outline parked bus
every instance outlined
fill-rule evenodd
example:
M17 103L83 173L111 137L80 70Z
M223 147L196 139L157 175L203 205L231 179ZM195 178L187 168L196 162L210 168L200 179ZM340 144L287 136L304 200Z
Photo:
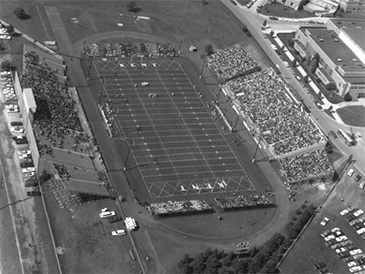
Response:
M347 145L352 146L354 145L354 142L350 136L345 132L341 129L339 129L338 132L339 135L344 141Z

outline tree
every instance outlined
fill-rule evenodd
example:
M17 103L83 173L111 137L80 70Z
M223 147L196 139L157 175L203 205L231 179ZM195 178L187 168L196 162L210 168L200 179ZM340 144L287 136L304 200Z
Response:
M182 260L179 261L177 266L179 267L177 268L183 269L186 264L189 264L190 260L190 256L187 254L185 254Z
M294 41L292 39L288 39L287 42L290 47L293 47L294 45Z
M10 24L6 27L7 32L11 35L14 33L14 26Z
M29 16L22 8L16 8L13 13L16 17L22 20L25 20L30 18L30 14Z
M344 97L344 100L348 102L348 101L352 101L352 95L351 97L350 93L346 93Z
M214 54L214 50L212 45L211 44L207 44L204 49L205 52L207 56L211 55L213 52Z
M9 71L12 70L13 67L10 61L6 60L2 62L1 65L1 69L5 71Z
M142 9L136 6L136 2L135 1L131 1L129 2L128 2L127 6L126 6L128 10L128 11L132 12L137 13Z

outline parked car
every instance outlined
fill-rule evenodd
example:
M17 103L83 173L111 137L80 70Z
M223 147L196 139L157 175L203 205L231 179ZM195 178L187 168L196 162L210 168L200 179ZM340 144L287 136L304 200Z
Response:
M359 266L356 266L349 268L349 270L351 273L359 271L361 271L363 268Z
M349 213L353 211L355 209L351 207L349 207L345 209L340 212L340 215L343 216L344 216Z
M23 126L23 123L19 121L13 121L9 123L11 124L9 125L14 126Z
M348 225L353 226L361 222L363 222L363 221L360 217L359 219L352 220L352 221L348 223L350 224Z
M331 229L331 233L332 232L340 231L341 230L337 227L335 227Z
M347 240L348 240L347 236L340 236L336 238L335 238L337 242L341 242Z
M350 177L354 174L355 170L351 168L347 173L348 176Z
M325 217L321 222L320 224L323 226L326 226L329 221L329 218Z
M362 228L358 230L356 230L356 233L360 235L364 233L365 233L365 227Z
M102 218L107 218L113 216L114 216L117 214L113 211L105 211L100 213L99 212L99 217Z
M347 217L346 218L347 221L350 222L357 218L354 214L352 214Z
M353 213L354 214L354 216L358 217L364 214L364 211L360 209Z
M273 44L271 44L272 49L276 51L277 49L277 47Z
M362 253L363 253L361 249L353 249L355 250L351 250L350 253L352 256Z
M124 229L119 229L121 230L116 230L111 232L112 235L115 236L119 236L126 235L126 233Z
M332 239L330 240L326 242L325 241L326 246L330 247L331 246L337 243L338 242L334 239Z
M27 191L27 196L34 196L32 197L37 196L41 196L41 192L39 191Z
M342 247L341 243L337 243L337 241L335 244L330 247L333 249L337 249L341 247Z
M323 239L326 241L326 242L330 240L336 239L334 238L336 237L332 234L330 235L329 235Z
M365 186L365 181L363 181L359 184L359 188L363 189Z
M10 130L11 132L18 133L24 133L25 132L24 128L16 127L11 127Z
M340 247L342 248L335 249L336 254L337 253L341 253L347 251L344 247Z
M354 243L350 240L347 240L339 243L343 246L349 245Z
M328 229L326 230L320 234L323 238L324 238L330 234L332 232L330 231L332 230Z

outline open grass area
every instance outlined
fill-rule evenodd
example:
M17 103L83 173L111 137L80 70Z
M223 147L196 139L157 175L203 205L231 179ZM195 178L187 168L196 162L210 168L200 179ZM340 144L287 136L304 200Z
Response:
M297 11L293 9L283 5L276 3L270 3L265 5L260 9L260 13L264 15L280 17L293 18L301 18L314 17L314 15L302 9Z
M349 106L337 109L337 112L345 124L352 126L365 127L365 108L362 106Z

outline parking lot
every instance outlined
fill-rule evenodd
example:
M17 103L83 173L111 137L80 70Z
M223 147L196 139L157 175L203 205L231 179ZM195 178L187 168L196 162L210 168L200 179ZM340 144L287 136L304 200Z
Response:
M309 226L289 254L285 259L280 267L281 272L288 273L330 273L363 273L365 269L364 241L365 237L365 219L364 215L365 207L364 196L365 194L363 189L359 188L360 182L356 182L355 178L359 173L351 165L346 171L335 189L330 195Z

